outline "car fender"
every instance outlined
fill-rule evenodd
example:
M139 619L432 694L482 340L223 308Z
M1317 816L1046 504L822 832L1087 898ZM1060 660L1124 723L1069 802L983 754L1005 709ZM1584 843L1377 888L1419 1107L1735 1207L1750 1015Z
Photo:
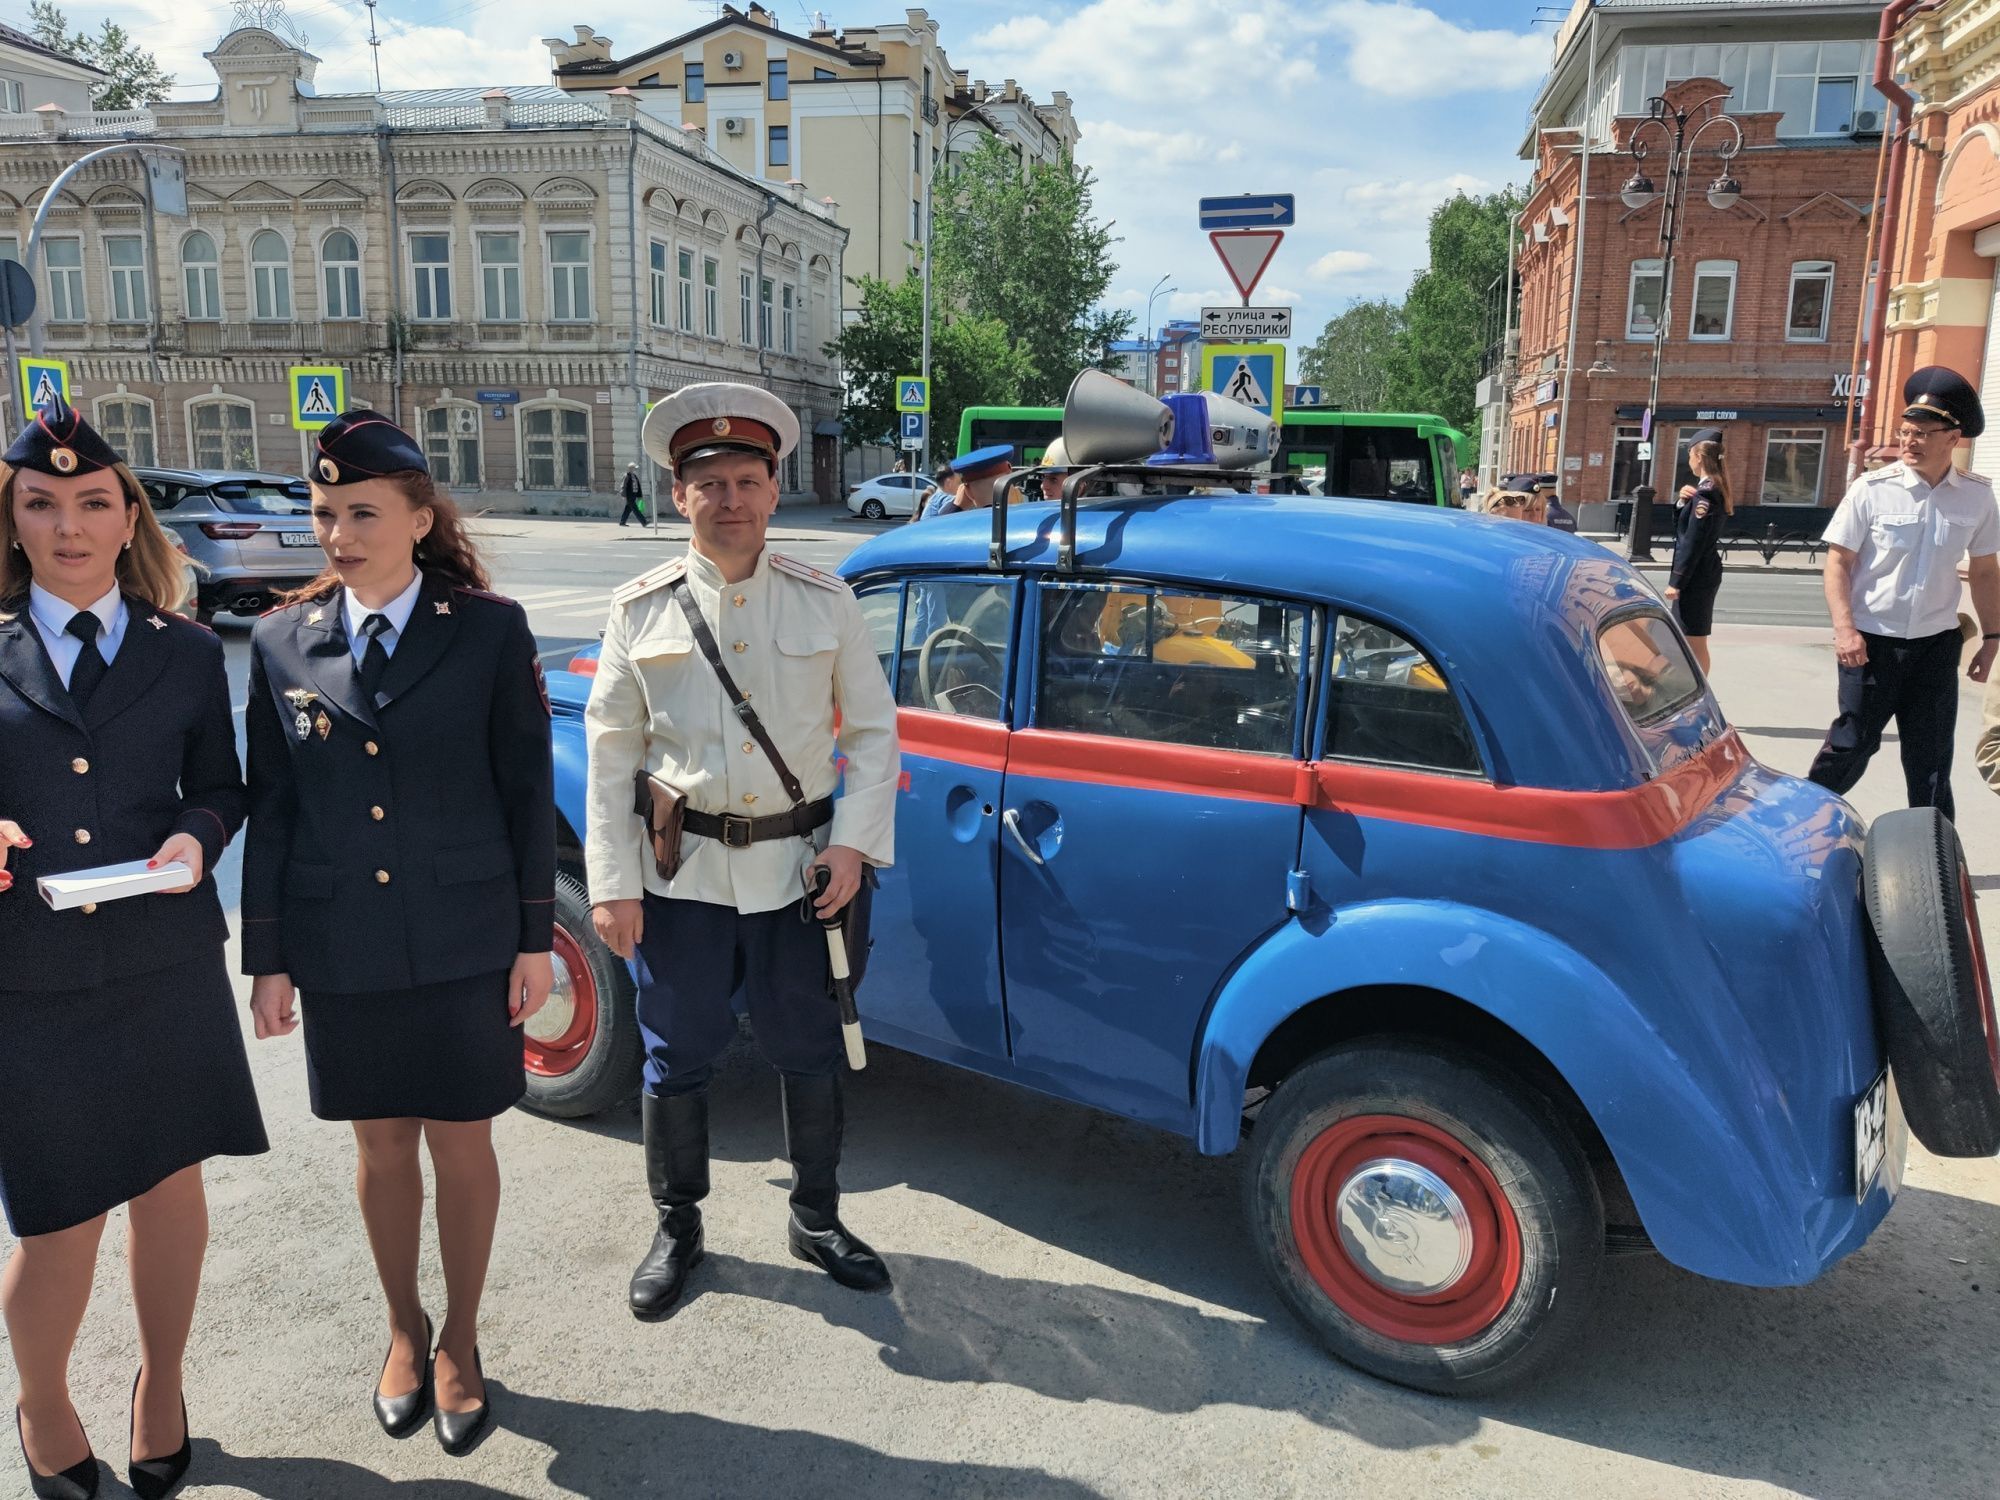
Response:
M1544 931L1487 911L1446 902L1382 901L1310 914L1277 930L1239 965L1218 994L1205 1023L1196 1064L1196 1140L1201 1151L1217 1155L1232 1150L1241 1137L1241 1107L1250 1066L1263 1043L1286 1018L1330 994L1379 986L1418 986L1456 997L1502 1022L1544 1056L1573 1090L1609 1146L1658 1251L1674 1263L1697 1273L1752 1285L1797 1284L1817 1275L1826 1262L1811 1242L1796 1194L1782 1188L1790 1155L1783 1137L1764 1122L1724 1116L1686 1059L1677 1055L1619 986L1588 960Z
M557 712L551 719L554 795L557 809L580 840L586 836L587 774L588 758L584 719ZM588 697L589 679L562 672L549 672L546 677L552 703L574 702L579 708Z

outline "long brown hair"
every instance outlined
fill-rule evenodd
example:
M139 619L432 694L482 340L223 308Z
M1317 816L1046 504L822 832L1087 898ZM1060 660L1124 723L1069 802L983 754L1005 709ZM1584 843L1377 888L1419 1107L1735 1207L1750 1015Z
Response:
M1698 467L1700 476L1710 479L1721 494L1724 501L1726 514L1733 514L1734 504L1721 443L1711 440L1706 440L1692 445L1690 449L1690 467Z
M124 493L127 508L137 512L132 543L120 552L114 567L119 590L159 610L178 612L189 599L189 563L160 526L142 484L124 462L110 466ZM13 611L26 598L33 571L25 550L19 548L12 510L17 469L0 461L0 610Z
M412 509L430 507L434 521L428 533L416 543L413 559L418 568L456 585L490 592L490 581L482 558L465 527L463 515L451 497L423 470L405 470L381 476L394 483ZM280 596L280 605L327 598L341 586L339 575L330 565L305 586Z

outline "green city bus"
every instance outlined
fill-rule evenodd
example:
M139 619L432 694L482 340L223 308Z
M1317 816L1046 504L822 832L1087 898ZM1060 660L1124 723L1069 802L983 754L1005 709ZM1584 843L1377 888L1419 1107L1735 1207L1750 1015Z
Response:
M1458 446L1463 437L1442 418L1429 414L1375 413L1319 408L1294 408L1284 413L1280 447L1289 470L1305 473L1325 495L1349 498L1379 498L1440 505L1457 505ZM1006 443L1013 447L1017 466L1035 465L1062 428L1061 407L968 407L962 414L957 452Z

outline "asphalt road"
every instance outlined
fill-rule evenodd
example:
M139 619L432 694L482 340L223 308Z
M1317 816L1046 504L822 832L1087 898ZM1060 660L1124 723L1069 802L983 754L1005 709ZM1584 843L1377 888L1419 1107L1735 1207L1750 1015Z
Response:
M1261 1279L1245 1240L1236 1160L1199 1157L1185 1142L880 1047L851 1091L846 1214L894 1265L894 1295L861 1298L787 1258L782 1241L786 1176L774 1080L746 1045L733 1053L716 1086L709 1258L671 1321L646 1328L623 1310L624 1281L650 1234L633 1111L571 1125L513 1112L497 1125L507 1194L481 1337L499 1428L469 1459L445 1459L426 1430L399 1444L382 1437L366 1407L384 1348L383 1317L352 1196L349 1132L310 1119L297 1037L250 1047L275 1149L266 1157L210 1164L214 1238L190 1362L194 1497L689 1497L1539 1495L1990 1496L2000 1348L2000 1176L1992 1162L1945 1163L1917 1154L1896 1211L1866 1247L1812 1286L1773 1292L1709 1283L1648 1257L1612 1261L1601 1303L1573 1357L1534 1388L1504 1399L1455 1402L1411 1394L1347 1371L1311 1343ZM613 585L668 555L670 544L598 523L496 521L482 527L500 588L524 599L551 653L594 637ZM1719 629L1717 688L1762 758L1802 770L1832 674L1820 632L1764 625ZM137 1358L115 1226L74 1366L78 1407L101 1455L123 1472L126 1399ZM779 547L831 563L872 526L781 516ZM2000 818L1969 802L1966 836L1984 890L2000 863ZM1865 813L1888 806L1898 778L1885 766L1856 792ZM240 698L247 628L223 626ZM25 1493L17 1455L0 1444L0 1488ZM435 1253L427 1252L424 1281L434 1315L443 1311ZM219 872L229 906L238 891L234 852Z

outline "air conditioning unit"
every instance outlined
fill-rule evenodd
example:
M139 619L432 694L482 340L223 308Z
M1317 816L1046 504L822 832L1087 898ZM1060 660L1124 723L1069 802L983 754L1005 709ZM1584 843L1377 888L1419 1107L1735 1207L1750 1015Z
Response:
M478 412L470 408L460 407L454 409L454 422L456 434L460 436L470 436L476 434L478 427Z
M740 135L744 133L746 126L745 120L741 117L732 116L723 118L722 125L725 135Z
M731 50L723 52L723 66L728 70L741 70L744 65L744 56L741 51Z
M1877 136L1882 135L1881 113L1876 110L1864 110L1856 113L1853 120L1851 133L1856 137Z

